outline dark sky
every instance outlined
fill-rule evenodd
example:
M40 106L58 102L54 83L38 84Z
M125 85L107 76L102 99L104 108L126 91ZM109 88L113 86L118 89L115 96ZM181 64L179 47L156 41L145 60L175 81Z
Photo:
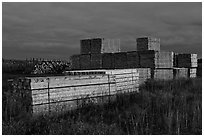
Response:
M2 57L7 58L24 59L33 57L55 59L68 59L70 55L79 54L80 50L80 39L96 37L111 38L119 38L121 42L121 48L123 51L136 50L136 38L143 36L151 36L161 38L161 49L167 51L194 53L197 53L200 58L202 55L202 3L176 3L178 2L170 3L137 3L124 3L72 3L10 3L3 3L2 22L3 22L2 31L3 42L2 43Z

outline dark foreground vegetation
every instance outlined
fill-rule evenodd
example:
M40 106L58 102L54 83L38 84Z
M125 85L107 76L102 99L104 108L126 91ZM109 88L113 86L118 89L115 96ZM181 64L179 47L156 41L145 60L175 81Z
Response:
M18 120L4 121L2 127L3 134L96 134L141 134L139 135L148 134L202 134L202 79L196 79L164 81L149 81L141 87L140 93L124 94L118 95L116 100L107 104L102 105L92 104L88 104L83 107L65 114L51 117L45 116L38 117L37 119L26 118Z

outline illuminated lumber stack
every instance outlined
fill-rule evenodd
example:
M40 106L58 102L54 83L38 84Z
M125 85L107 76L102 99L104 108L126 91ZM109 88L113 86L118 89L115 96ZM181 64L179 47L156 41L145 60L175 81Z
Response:
M188 68L188 77L191 78L195 78L197 73L197 65L198 67L197 58L197 54L183 53L179 53L175 55L177 56L175 57L177 61L176 66L176 67L181 68Z
M173 68L174 73L174 77L175 79L184 78L188 78L188 74L189 76L188 71L189 71L188 68Z
M120 93L134 92L138 92L139 82L139 74L137 70L133 69L122 69L118 70L104 70L96 71L92 70L74 71L67 71L64 76L37 77L30 77L20 78L14 79L11 83L10 90L10 94L8 97L7 105L9 105L9 114L15 117L16 116L23 115L22 113L31 115L52 114L58 114L63 113L67 111L75 109L82 105L82 100L92 100L93 98L97 101L106 96L113 96ZM106 101L102 103L107 103Z
M173 52L159 51L161 52L150 50L146 51L139 51L138 54L139 52L140 62L140 67L143 68L173 68Z
M183 53L185 54L181 53L183 54L178 54L177 56L178 64L177 62L177 67L183 68L181 67L188 68L196 68L197 66L197 54L193 54Z

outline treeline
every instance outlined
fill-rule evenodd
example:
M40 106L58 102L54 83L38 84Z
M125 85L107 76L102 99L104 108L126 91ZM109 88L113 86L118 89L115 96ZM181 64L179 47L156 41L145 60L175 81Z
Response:
M56 60L52 60L38 59L34 59L35 58L28 60L29 59L23 60L7 60L3 59L2 68L2 72L4 73L21 74L57 74L62 73L65 69L69 69L70 64L69 63L68 61Z

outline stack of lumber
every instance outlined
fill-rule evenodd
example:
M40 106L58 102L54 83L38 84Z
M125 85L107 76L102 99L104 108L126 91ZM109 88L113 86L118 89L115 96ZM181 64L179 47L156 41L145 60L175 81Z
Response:
M32 98L30 90L30 80L28 79L23 78L19 78L17 79L9 80L8 83L8 87L9 89L7 93L6 102L6 108L7 118L16 117L20 117L28 115L31 115L32 107Z
M146 51L138 51L140 60L140 67L143 68L173 68L173 52L159 51L161 52L150 50Z
M138 92L139 82L139 74L137 70L135 69L117 69L113 70L105 70L106 74L110 74L115 76L116 85L117 93L133 92L136 91Z
M197 75L198 77L202 77L202 59L198 59L198 64L197 71Z
M102 68L105 69L113 69L114 67L114 54L112 53L106 53L102 54Z
M102 47L102 39L100 38L93 38L95 39L91 39L91 51L92 55L94 53L101 53Z
M102 67L102 54L91 54L91 69L101 69Z
M63 73L66 75L82 75L97 74L115 74L116 72L119 73L119 72L122 73L126 73L124 72L128 70L136 73L137 72L139 76L139 80L138 78L139 82L138 80L139 85L143 84L146 80L151 78L151 69L149 68L134 68L132 69L115 69L113 70L109 69L93 70L82 70L66 71Z
M108 94L116 92L115 85L115 81L114 76L106 75L85 75L83 76L73 76L65 77L67 76L45 77L28 77L24 79L31 81L27 83L30 88L22 87L21 79L15 80L16 81L21 81L17 83L14 81L11 92L16 92L10 96L9 99L10 100L9 104L13 104L14 106L9 108L10 112L15 112L15 117L21 114L22 110L26 110L27 113L35 115L53 113L59 113L64 112L68 110L78 108L76 107L80 104L76 104L78 99L84 100L83 99L101 96L110 95ZM27 95L29 96L24 96Z
M173 69L164 69L158 68L156 69L152 69L152 70L151 74L152 72L151 76L153 79L160 80L168 80L173 79Z
M64 71L63 74L71 76L78 75L87 75L100 74L106 74L106 70L72 70L70 71Z
M173 68L174 78L175 79L184 78L188 78L188 68Z
M95 38L91 39L85 39L81 40L80 45L80 49L81 49L80 53L83 54L92 54L96 53L94 54L103 53L111 53L120 52L120 40L118 39L110 39L98 38Z
M91 63L91 59L90 54L83 54L85 55L80 55L80 69L90 69Z
M35 78L31 80L31 84L33 103L33 113L40 114L38 113L59 112L66 111L68 110L77 108L77 104L76 100L79 99L83 99L102 96L108 95L110 93L115 92L115 81L113 76L103 75L85 75L81 76L70 76L69 77L63 76L56 77L42 78ZM44 80L43 82L41 81Z
M188 77L191 78L195 78L197 74L197 69L195 68L188 68Z
M89 74L89 71L77 72L70 72L66 74L73 74L77 74L75 75L58 76L46 77L31 77L21 78L14 80L16 82L13 82L10 91L16 96L9 96L9 104L14 104L14 107L10 107L10 112L15 111L15 115L19 114L24 110L24 112L35 115L44 114L57 113L61 113L69 110L76 109L80 105L81 105L79 100L89 100L93 98L97 99L102 97L115 95L119 93L130 92L137 92L139 87L138 82L139 74L137 70L131 69L122 69L120 70L102 70L94 73L93 69ZM87 75L81 75L85 73ZM17 111L14 109L20 109Z
M150 74L149 76L150 71L149 70L151 69L146 69L140 68L142 69L116 69L112 70L110 69L92 70L83 70L65 71L64 74L67 75L81 75L98 74L103 74L114 75L115 77L116 86L117 92L123 91L121 89L126 90L123 92L128 91L138 91L139 83L145 79L146 79L150 78ZM141 75L139 74L145 74L144 77L143 75L139 76ZM146 74L145 73L148 73Z
M145 81L151 78L151 69L149 68L134 68L138 71L139 75L139 85L141 85L145 83Z
M132 52L127 52L127 68L139 68L140 66L140 64L139 55L137 51L130 51Z
M70 57L71 64L71 68L76 69L74 70L79 70L80 68L80 55L74 55Z
M185 53L187 54L178 54L177 57L177 67L193 68L197 67L197 54L189 54Z
M80 53L83 54L87 54L91 53L91 39L84 39L86 40L81 40L80 43Z
M156 51L160 51L160 39L151 37L140 37L142 38L137 38L136 42L137 40L137 50L139 51L152 50Z
M127 68L127 52L120 52L118 53L114 53L114 67L117 69L123 69Z
M177 58L179 53L174 53L173 60L173 67L178 67L178 58Z
M120 52L120 39L103 39L102 44L101 54L102 53L111 53Z

